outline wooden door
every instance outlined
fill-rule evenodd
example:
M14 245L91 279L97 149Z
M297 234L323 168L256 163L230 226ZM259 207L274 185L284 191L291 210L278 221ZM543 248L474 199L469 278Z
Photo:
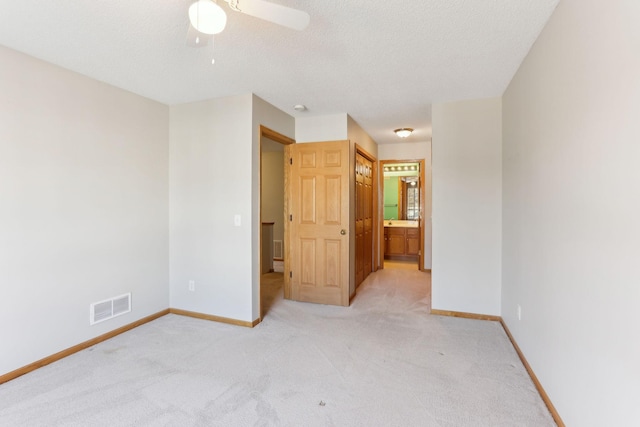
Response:
M287 147L290 160L289 206L290 218L289 238L290 242L290 275L291 299L301 301L345 306L349 305L349 149L349 141L296 144Z
M356 200L355 243L356 248L355 265L355 282L357 287L373 270L373 200L373 163L359 152L356 154L355 171L356 191L355 196Z

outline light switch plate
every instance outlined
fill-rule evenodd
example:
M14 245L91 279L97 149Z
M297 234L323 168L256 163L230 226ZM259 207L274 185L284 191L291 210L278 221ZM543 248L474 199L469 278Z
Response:
M238 227L241 226L241 216L238 214L237 213L234 217L234 226Z

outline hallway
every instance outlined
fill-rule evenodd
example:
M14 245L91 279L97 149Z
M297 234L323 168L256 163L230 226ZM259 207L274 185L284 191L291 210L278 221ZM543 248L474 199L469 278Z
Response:
M385 269L380 270L376 273L372 273L358 288L352 304L358 299L358 293L363 291L371 281L380 282L383 286L387 286L408 293L406 297L415 298L425 303L428 311L430 310L431 272L419 272L417 269L417 263L402 261L393 261L385 260ZM284 280L283 273L272 272L261 275L261 291L262 317L264 318L274 306L283 300L283 286Z

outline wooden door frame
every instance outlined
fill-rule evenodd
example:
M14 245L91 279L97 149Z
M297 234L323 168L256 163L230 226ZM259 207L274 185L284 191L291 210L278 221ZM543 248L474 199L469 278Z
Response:
M378 271L378 264L376 261L377 257L376 256L377 252L376 247L378 246L377 242L379 242L379 228L374 225L378 224L379 214L379 209L374 208L378 205L378 163L376 157L364 149L363 147L356 143L355 148L356 155L360 154L368 160L372 162L372 189L373 197L372 204L373 208L372 245L373 245L372 252L373 256L372 263L372 272ZM355 175L355 166L353 172Z
M289 145L297 143L294 139L288 137L262 125L259 125L259 145L260 161L259 180L260 184L259 189L260 192L259 213L260 224L259 225L260 235L258 248L259 254L260 278L262 275L262 246L263 242L262 229L262 165L262 146L263 136L283 145L285 149L282 156L285 156ZM286 212L288 212L288 195L286 191L287 184L288 169L285 162L284 173L284 187L282 190L284 193L284 204L283 209L284 213L283 217L284 223L284 238L285 250L283 254L285 266L285 272L287 271L288 249L288 243L286 243L288 238L288 221L286 221ZM260 282L259 291L260 317L259 319L261 322L263 316L262 309L262 290ZM288 276L284 273L285 283L284 287L286 292L288 281Z
M425 222L424 216L425 210L425 159L410 159L406 160L380 160L379 172L379 200L384 201L384 166L401 163L418 163L420 168L420 209L419 230L420 250L418 260L418 266L421 271L425 271L424 266ZM379 226L378 229L378 268L383 268L384 262L384 243L380 240L380 236L384 236L384 216L383 207L384 203L378 203Z

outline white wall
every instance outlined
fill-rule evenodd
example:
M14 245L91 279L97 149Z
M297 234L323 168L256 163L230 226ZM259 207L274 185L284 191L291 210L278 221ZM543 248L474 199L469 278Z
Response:
M253 269L260 266L253 258L259 258L259 246L255 245L256 257L253 256L252 178L254 173L252 166L253 143L252 134L252 94L173 106L170 111L170 307L245 321L253 321L252 294ZM195 293L188 290L188 280L195 280ZM234 226L234 215L240 215L241 226Z
M295 139L297 143L331 141L344 140L348 139L348 133L347 114L342 113L340 114L305 117L299 117L295 119Z
M420 184L424 186L425 194L425 211L423 212L424 230L424 245L423 249L424 259L424 269L432 269L432 223L431 219L432 205L432 164L431 141L425 142L401 142L393 144L382 144L378 146L378 152L379 160L415 160L425 159L425 182ZM382 200L382 194L380 194L380 200Z
M640 420L640 322L637 315L640 302L640 196L640 25L640 3L629 1L606 2L562 0L504 95L504 198L502 315L565 423L570 426L636 426ZM516 308L519 303L522 308L522 321L517 321Z
M251 251L252 259L252 320L260 318L260 233L261 229L260 208L260 136L259 127L262 125L283 135L293 139L296 131L295 119L289 115L256 96L252 94L252 172L251 177L252 189L251 193L252 217L252 246L257 249Z
M432 308L436 309L495 315L500 315L501 269L501 146L502 142L501 99L497 98L433 105L433 200Z
M5 48L0 48L0 224L0 375L164 309L168 306L168 107ZM89 327L89 304L127 292L132 292L132 312Z

